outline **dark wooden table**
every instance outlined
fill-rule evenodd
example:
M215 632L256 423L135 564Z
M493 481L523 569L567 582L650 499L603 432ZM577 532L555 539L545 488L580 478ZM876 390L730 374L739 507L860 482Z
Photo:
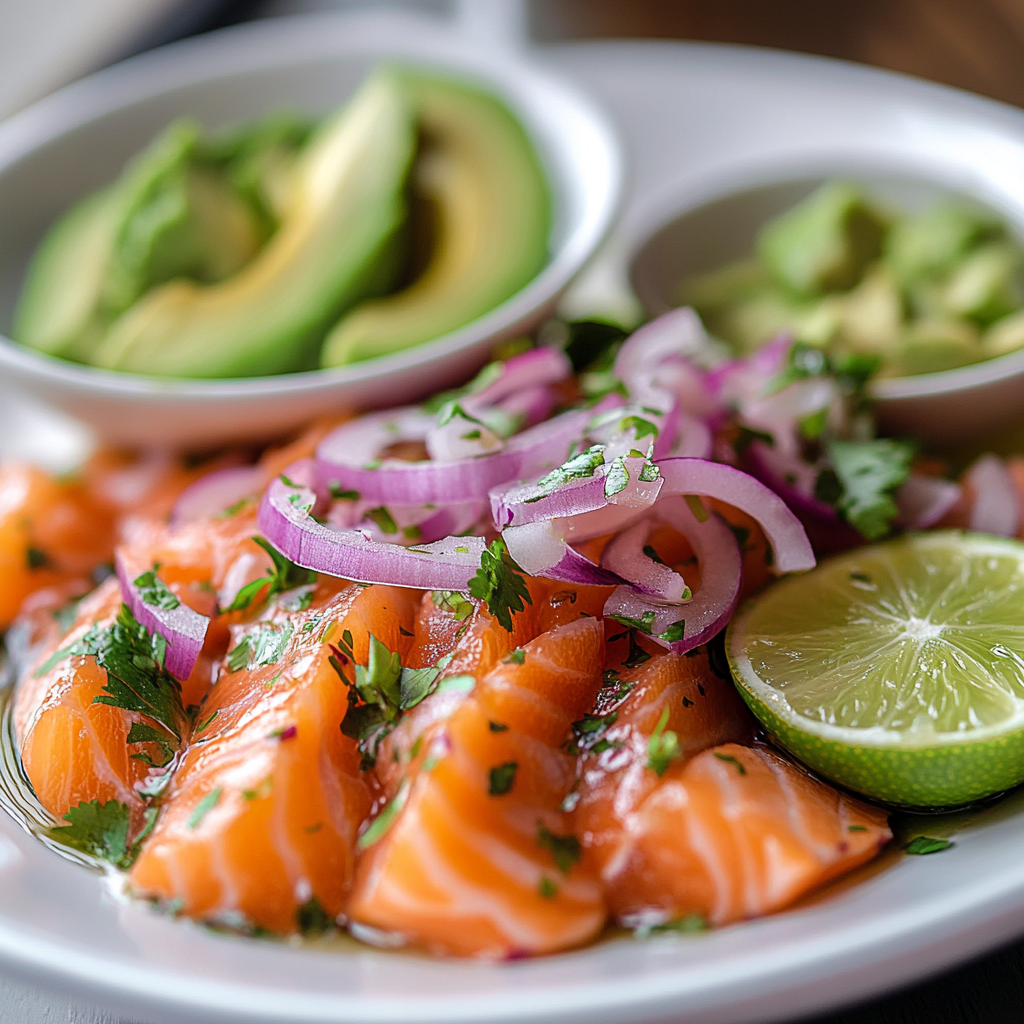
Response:
M537 41L552 42L601 37L672 38L764 45L848 59L926 77L1024 107L1024 0L530 0L530 30ZM1024 1024L1024 945L1023 941L902 992L849 1009L806 1020L806 1024ZM202 28L253 18L272 2L275 13L286 8L288 0L226 0ZM329 0L298 0L296 7L330 6Z

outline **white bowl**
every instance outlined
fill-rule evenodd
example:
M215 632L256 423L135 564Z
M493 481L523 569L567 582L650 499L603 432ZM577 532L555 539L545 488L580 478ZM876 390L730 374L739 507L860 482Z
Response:
M830 177L854 181L892 208L917 212L941 198L953 197L996 211L1019 238L1024 232L1024 196L1019 191L1003 196L987 194L985 200L949 183L948 169L940 162L911 176L901 164L890 164L884 151L822 161L820 157L804 169L781 168L773 163L743 169L736 178L727 175L705 191L692 192L669 204L657 229L634 245L629 263L630 282L645 310L655 316L677 305L672 296L682 278L706 272L752 254L756 235L764 223L793 206ZM937 446L956 446L971 438L988 437L1019 422L1024 404L1024 350L956 369L878 381L872 387L879 423L886 432L913 436Z
M525 331L540 321L600 242L615 212L621 176L617 138L598 109L575 89L520 58L455 33L433 19L377 14L368 17L322 18L317 32L299 18L257 23L166 47L93 75L40 102L0 126L0 330L9 326L28 256L49 225L76 199L115 178L125 161L175 116L191 115L211 129L283 106L324 113L342 103L379 59L396 57L455 69L494 88L517 113L535 141L553 189L554 213L549 262L533 281L501 305L471 323L418 347L343 368L239 380L158 379L82 366L25 349L0 336L0 379L86 422L107 440L135 444L205 445L270 437L337 409L404 402L463 379L482 363L494 342Z

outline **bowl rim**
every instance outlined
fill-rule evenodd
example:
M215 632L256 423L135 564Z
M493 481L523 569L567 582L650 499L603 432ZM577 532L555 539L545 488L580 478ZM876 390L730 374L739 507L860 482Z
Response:
M626 274L632 289L633 271L638 259L654 238L676 221L711 204L763 188L845 176L857 180L871 176L946 186L968 199L992 207L1003 219L1009 219L1005 210L999 210L990 197L975 195L959 185L943 181L940 173L928 176L925 164L908 164L883 157L866 159L860 154L844 160L838 157L799 159L766 159L755 166L747 164L698 183L690 182L662 193L655 202L646 205L640 222L632 232L625 254ZM922 399L963 393L1024 375L1024 348L961 367L909 376L886 378L871 382L870 390L874 398L885 402ZM841 162L850 169L844 174L833 167ZM651 309L638 293L641 307L649 314Z
M438 359L467 352L486 338L508 336L525 320L553 302L595 252L610 231L622 201L625 159L619 136L601 106L572 83L516 50L486 45L435 17L409 11L332 12L271 18L228 27L165 45L126 59L73 82L0 123L0 173L61 136L181 88L352 55L387 55L456 70L489 85L518 113L548 167L557 159L557 149L531 127L531 104L517 89L543 89L560 105L573 110L587 134L587 163L601 172L594 175L596 197L589 195L541 270L512 296L477 318L441 336L400 351L344 366L246 378L197 378L159 377L89 366L27 348L0 332L0 365L23 377L58 384L69 390L114 398L185 401L238 400L271 395L290 396L321 392L427 366ZM556 223L560 206L557 174L549 174Z

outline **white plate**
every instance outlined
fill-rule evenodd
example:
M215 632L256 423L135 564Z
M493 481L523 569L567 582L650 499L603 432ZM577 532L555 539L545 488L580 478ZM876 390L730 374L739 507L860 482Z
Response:
M704 935L669 937L641 942L625 938L542 960L496 965L454 963L360 948L334 954L216 936L113 901L99 880L43 848L9 819L0 818L0 963L79 993L85 1001L129 1012L132 1022L379 1022L410 1024L652 1024L671 1021L736 1023L784 1018L868 996L980 952L1024 930L1024 793L1020 791L956 837L956 846L940 855L904 859L827 899L789 912ZM633 149L633 179L622 230L613 245L626 245L648 210L690 182L713 181L715 168L750 151L770 157L779 138L799 134L809 151L873 125L904 137L910 159L913 134L926 124L948 131L952 156L967 135L997 157L1024 184L1024 115L997 105L901 77L821 60L737 48L675 44L590 44L552 49L544 59L603 97Z

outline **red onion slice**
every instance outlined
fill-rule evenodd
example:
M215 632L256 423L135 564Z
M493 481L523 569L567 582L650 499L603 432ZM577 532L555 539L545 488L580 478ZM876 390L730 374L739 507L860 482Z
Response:
M115 553L115 564L124 603L128 606L137 621L153 633L159 633L167 642L165 668L175 679L186 680L193 670L202 648L210 622L209 618L196 612L180 601L172 609L146 603L136 581L144 570L136 571L126 563L120 551Z
M364 415L342 424L324 438L317 449L317 457L331 464L357 469L376 462L381 451L391 445L403 441L423 441L434 424L434 418L417 406L410 406ZM384 460L387 465L393 461L402 464L399 460Z
M894 500L899 511L896 523L899 527L907 529L927 529L942 519L958 501L963 489L957 484L943 479L913 474L895 491Z
M340 461L336 432L322 442L316 453L318 486L326 488L333 484L343 489L357 491L361 499L376 504L397 503L419 505L471 501L479 498L498 485L543 474L564 462L572 445L581 439L593 414L591 410L575 410L550 419L509 439L503 451L493 455L446 463L389 461L372 470Z
M636 376L644 370L651 370L670 357L694 358L708 349L708 339L698 315L690 307L681 307L664 314L635 331L623 344L615 358L614 373L632 390Z
M713 446L713 436L711 430L705 422L695 416L679 413L677 436L675 444L667 455L674 457L710 458Z
M523 571L532 576L540 576L571 583L593 585L616 585L624 581L612 572L597 565L570 547L561 536L559 524L551 521L539 521L511 527L501 533L509 553Z
M720 500L748 514L758 522L773 550L775 570L780 574L809 569L815 565L815 557L803 526L795 515L775 493L753 477L733 467L700 459L668 458L657 463L664 481L662 495L702 495Z
M284 476L296 486L291 486L280 477L274 479L265 492L259 506L258 523L266 538L283 554L301 567L359 582L388 584L421 589L464 591L479 566L486 542L480 537L453 537L411 548L371 540L359 530L333 530L317 522L310 516L316 502L316 494L308 484L314 472L310 459L290 468Z
M630 527L618 533L606 546L601 556L601 565L643 592L675 605L690 598L689 590L682 576L668 566L652 559L643 551L652 530L658 525L660 508L657 513L646 516ZM666 499L670 502L678 499Z
M682 653L708 641L725 627L732 615L738 598L741 577L742 559L736 539L729 527L714 514L704 522L698 522L684 500L677 498L666 498L658 504L655 515L680 531L690 543L701 567L701 586L692 599L684 604L672 604L647 597L631 586L618 587L605 604L604 613L606 617L644 622L651 639L677 653Z
M195 481L181 493L173 509L171 520L172 526L204 519L219 514L246 498L258 498L266 482L266 473L262 468L252 466L226 468L209 473Z
M474 405L493 405L516 392L541 385L552 384L567 379L572 373L571 363L562 351L543 347L530 350L513 357L500 364L500 374L480 390L466 397Z
M1020 526L1021 512L1016 489L1012 478L1003 460L992 454L980 457L965 474L965 480L975 492L975 499L970 514L969 525L971 530L1004 536L1015 536Z

